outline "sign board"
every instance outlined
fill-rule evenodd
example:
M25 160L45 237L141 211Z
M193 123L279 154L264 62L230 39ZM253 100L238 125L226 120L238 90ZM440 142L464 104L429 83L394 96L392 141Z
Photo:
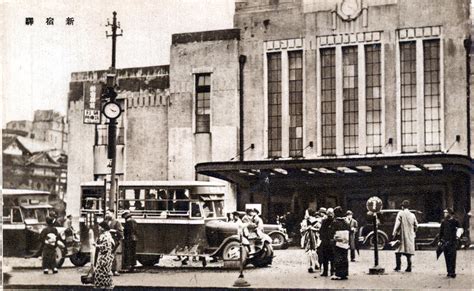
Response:
M262 211L262 205L260 204L245 204L245 210L250 209L257 209L261 215Z
M83 124L101 124L101 98L103 85L100 83L84 82L83 85L84 99L84 103Z
M383 204L382 205L382 201L379 197L373 196L367 200L366 206L368 211L375 213L379 213L382 208Z

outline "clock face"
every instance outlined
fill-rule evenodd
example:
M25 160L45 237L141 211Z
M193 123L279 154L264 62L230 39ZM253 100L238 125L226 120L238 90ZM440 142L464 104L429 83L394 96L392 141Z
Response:
M121 109L119 105L117 103L113 102L109 102L105 104L103 108L103 112L106 117L110 119L115 119L119 117L121 113Z
M343 13L349 16L353 15L357 12L358 8L358 4L357 1L356 1L347 0L343 2L341 6L341 9Z

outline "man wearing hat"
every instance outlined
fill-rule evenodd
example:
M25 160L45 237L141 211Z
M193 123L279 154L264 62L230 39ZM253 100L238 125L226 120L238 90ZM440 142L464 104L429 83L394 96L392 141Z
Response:
M457 277L455 271L456 263L457 241L462 234L463 231L461 227L459 222L454 218L454 212L452 208L448 208L444 210L444 219L441 224L440 229L439 235L440 241L439 243L443 250L446 264L447 272L447 276L451 278Z
M124 230L124 268L128 268L129 272L133 272L134 268L136 264L136 245L138 240L137 223L132 217L132 215L129 210L125 210L121 217L125 219Z
M334 212L333 208L327 208L327 216L322 222L320 230L320 235L321 243L318 249L319 252L318 255L321 260L322 269L321 276L327 277L329 272L331 276L334 274L334 256L333 247L331 241L334 239L331 235L331 225L334 220ZM329 268L329 263L330 265L330 271Z
M243 223L247 223L247 229L249 230L250 234L254 233L257 238L261 237L259 233L263 233L263 220L259 217L259 213L258 209L254 208L252 208L246 210L246 215L242 220Z
M346 215L346 219L348 224L350 228L349 240L350 248L350 254L351 262L355 262L356 244L356 239L358 226L358 222L353 217L353 213L351 210L347 210Z
M415 252L415 233L418 227L418 223L415 215L408 209L410 204L408 200L404 200L401 205L402 210L398 212L395 222L393 233L393 238L399 236L400 244L398 248L395 252L396 258L396 266L394 271L398 272L401 268L401 257L402 255L406 256L407 260L407 265L406 272L412 272L412 265L411 258Z

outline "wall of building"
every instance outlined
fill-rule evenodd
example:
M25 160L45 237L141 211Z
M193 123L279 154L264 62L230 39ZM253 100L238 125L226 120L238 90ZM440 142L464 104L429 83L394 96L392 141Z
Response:
M247 60L244 71L244 110L245 114L244 123L244 149L246 149L252 144L256 145L254 149L249 150L244 154L245 160L256 160L264 158L268 156L265 150L266 139L267 139L265 99L265 89L264 70L265 66L264 53L264 41L300 38L304 35L304 19L301 6L293 1L243 1L241 8L237 5L236 12L234 16L234 27L241 29L240 53L247 56Z
M119 179L136 180L167 180L167 110L169 99L168 89L169 85L169 66L154 66L150 67L120 69L116 71L119 85L117 100L121 103L124 110L120 118L118 128L123 127L125 132L117 134L122 142L117 144L117 173ZM84 84L105 82L107 71L74 72L71 77L68 116L70 131L70 156L68 166L68 175L74 177L68 181L69 210L73 215L79 213L80 188L81 183L105 178L110 179L110 170L106 144L95 144L96 138L96 125L83 123L84 101ZM106 118L102 115L102 124L106 123Z
M321 144L317 142L320 137L320 119L318 113L318 65L317 59L320 46L318 37L329 35L341 35L341 46L357 45L357 41L348 40L360 33L380 32L378 43L382 44L383 66L383 105L383 144L387 143L390 137L394 144L384 147L383 153L391 155L400 153L400 111L398 102L400 90L397 84L398 48L398 34L400 29L411 28L408 33L414 32L415 37L421 32L420 38L426 39L426 31L433 26L440 26L440 36L431 34L428 37L439 37L441 41L442 80L441 89L444 94L441 99L444 120L442 130L442 144L441 151L455 154L468 155L467 135L466 86L466 74L464 41L470 34L468 22L469 16L469 1L457 1L450 3L440 0L434 1L382 1L378 0L364 1L363 7L367 7L354 21L343 21L336 12L339 1L304 0L306 1L240 1L237 6L234 22L234 26L241 29L240 53L248 56L248 60L245 71L245 134L244 147L254 142L256 148L245 155L246 160L264 159L268 156L266 143L267 137L266 78L264 73L266 69L265 51L288 51L297 47L291 45L296 39L303 38L303 43L300 49L304 50L304 125L303 144L305 148L311 140L315 146L306 148L303 155L308 158L318 158L321 154L320 148ZM421 118L417 125L420 133L425 127ZM420 140L418 152L425 152L423 142ZM373 42L371 37L369 42L363 41L358 46ZM419 74L418 83L423 82L423 76ZM363 145L365 136L359 136ZM267 44L271 45L274 49L268 50ZM347 36L348 42L344 41L343 35ZM460 136L460 141L456 142L456 136ZM343 106L341 101L337 106ZM338 155L343 155L340 150Z
M191 180L195 179L194 164L202 162L215 161L227 161L238 154L239 101L238 80L239 75L238 50L238 39L219 39L220 32L206 32L208 38L213 36L215 40L201 41L203 37L200 33L188 34L189 40L185 42L175 41L171 48L170 79L170 102L168 118L169 132L169 170L168 179L173 180ZM211 73L211 110L210 133L196 133L195 126L194 106L195 102L195 75L202 73Z
M168 180L168 112L169 92L167 88L158 89L152 90L146 90L142 93L134 94L127 98L126 121L126 180Z
M68 106L68 122L70 131L68 147L68 157L67 174L68 178L67 193L65 196L65 200L67 203L67 212L75 216L79 216L80 202L80 183L94 180L94 158L93 151L95 136L95 125L83 124L83 117L84 103L82 99L71 101L71 97ZM75 87L71 86L71 90Z

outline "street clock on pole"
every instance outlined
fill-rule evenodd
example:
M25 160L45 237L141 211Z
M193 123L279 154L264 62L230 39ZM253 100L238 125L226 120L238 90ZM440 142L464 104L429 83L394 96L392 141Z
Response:
M103 112L106 117L110 119L117 119L121 114L122 110L119 104L115 102L108 102L104 105L103 110Z

